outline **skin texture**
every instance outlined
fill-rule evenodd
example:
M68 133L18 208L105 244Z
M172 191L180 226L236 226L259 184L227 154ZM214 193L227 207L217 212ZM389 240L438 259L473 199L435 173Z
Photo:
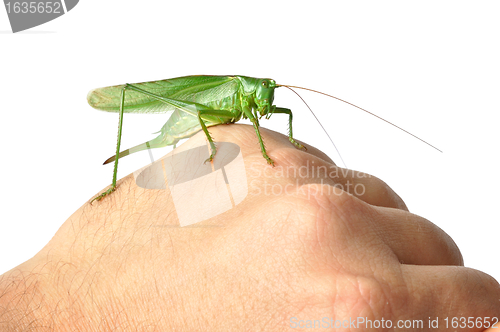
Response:
M485 328L445 328L444 318L466 317L500 317L500 286L492 277L474 269L465 268L458 248L447 234L429 221L408 212L404 202L381 180L358 172L330 173L330 177L283 176L280 170L323 165L333 171L340 171L323 153L308 145L307 152L296 150L283 135L261 128L267 148L277 167L269 167L263 159L252 127L244 125L210 127L215 140L235 143L241 148L247 169L249 193L245 200L229 211L190 227L180 227L169 190L139 189L131 175L119 181L117 191L99 202L86 203L65 222L50 242L33 258L0 277L0 331L7 331L224 331L289 331L294 326L306 326L308 320L320 320L324 317L341 320L362 318L395 323L399 320L423 320L423 329L407 328L403 330L445 331L450 330L483 331ZM178 149L187 149L206 139L198 133ZM287 193L265 195L266 186L289 188ZM361 326L335 330L354 331L384 330ZM429 319L439 318L439 328L429 328ZM356 184L366 190L363 195L353 192Z

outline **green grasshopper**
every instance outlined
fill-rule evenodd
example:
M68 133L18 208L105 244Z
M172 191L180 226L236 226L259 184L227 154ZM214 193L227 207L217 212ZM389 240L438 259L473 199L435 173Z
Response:
M307 149L293 138L292 122L293 118L291 109L273 106L275 88L281 87L306 89L294 86L276 84L275 80L248 77L244 76L186 76L177 78L132 84L127 84L95 89L89 92L87 99L89 104L94 108L110 112L119 112L119 119L116 155L109 158L103 164L115 161L111 188L96 197L92 201L101 199L115 190L116 186L118 159L141 150L175 145L182 139L190 137L200 130L204 131L211 148L211 153L206 162L212 161L216 153L216 147L206 127L222 124L234 123L242 119L249 119L253 124L260 146L262 154L268 163L274 166L274 162L268 155L259 130L259 118L268 118L275 113L287 114L289 118L289 140L297 149ZM172 112L171 116L162 128L158 137L152 140L120 152L123 117L123 113L141 113L152 114ZM312 90L305 89L323 94L354 106L394 126L395 125L357 106L336 97ZM425 143L431 145L401 128L397 127Z

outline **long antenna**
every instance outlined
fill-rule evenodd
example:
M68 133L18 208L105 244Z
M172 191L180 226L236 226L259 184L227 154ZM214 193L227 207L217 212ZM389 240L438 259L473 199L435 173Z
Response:
M428 145L438 151L442 153L443 151L415 135L389 121L386 120L379 116L360 107L351 103L334 96L318 91L306 88L296 86L286 85L277 84L278 87L283 86L289 88L289 89L294 88L301 89L318 93L338 100L357 108L383 121L389 124L410 135ZM297 94L295 91L294 92Z
M281 85L287 88L296 94L304 103L313 115L325 133L328 137L332 144L335 148L345 168L347 168L347 166L340 153L337 147L326 130L325 129L322 124L319 120L315 114L309 106L301 96L294 90L290 87L289 86Z

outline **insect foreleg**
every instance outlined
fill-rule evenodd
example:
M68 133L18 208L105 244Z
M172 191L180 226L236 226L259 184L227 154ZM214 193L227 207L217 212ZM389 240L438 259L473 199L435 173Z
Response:
M288 114L289 116L289 130L288 137L289 135L289 140L296 148L304 150L308 150L304 146L294 140L293 135L293 131L292 126L293 118L292 111L289 109L277 107L276 108L273 113L277 113Z

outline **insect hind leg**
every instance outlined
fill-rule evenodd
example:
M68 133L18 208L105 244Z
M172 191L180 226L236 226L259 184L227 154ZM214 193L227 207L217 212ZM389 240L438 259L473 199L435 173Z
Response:
M118 162L120 150L122 130L124 108L125 92L129 85L130 84L126 84L122 89L120 98L119 119L118 129L117 142L116 153L114 166L112 184L110 188L93 199L92 199L90 203L96 200L99 201L106 196L110 194L116 190L116 184L117 174Z

